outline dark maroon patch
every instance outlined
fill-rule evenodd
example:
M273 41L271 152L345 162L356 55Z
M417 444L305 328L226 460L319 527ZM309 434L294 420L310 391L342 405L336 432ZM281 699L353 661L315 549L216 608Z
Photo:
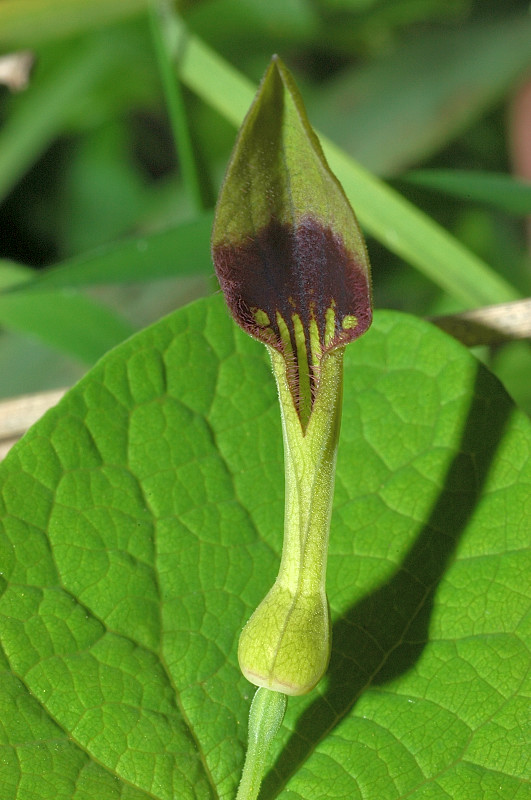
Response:
M289 329L294 353L296 349L292 313L298 313L306 333L309 329L310 319L315 318L323 350L330 350L357 338L367 330L372 320L370 284L362 266L345 247L341 238L329 228L323 228L314 218L306 218L298 228L283 224L274 219L247 242L237 246L223 244L213 247L213 258L217 274L228 305L235 319L248 333L274 347L282 353L284 349L276 319L276 311L280 313ZM334 340L328 348L324 346L326 311L333 303L336 316ZM253 314L256 309L262 309L270 319L270 326L257 324ZM342 320L351 314L357 318L358 324L352 330L342 330ZM268 327L272 329L273 335L265 331ZM309 345L307 332L307 351Z

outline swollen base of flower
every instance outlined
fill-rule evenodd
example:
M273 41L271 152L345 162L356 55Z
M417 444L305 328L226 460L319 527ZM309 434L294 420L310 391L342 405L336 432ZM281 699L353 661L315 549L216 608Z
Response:
M295 593L276 582L273 587L253 614L241 633L238 652L240 668L247 679L253 684L289 695L302 695L312 690L327 670L330 654L330 628L328 603L324 592L305 594L299 591Z

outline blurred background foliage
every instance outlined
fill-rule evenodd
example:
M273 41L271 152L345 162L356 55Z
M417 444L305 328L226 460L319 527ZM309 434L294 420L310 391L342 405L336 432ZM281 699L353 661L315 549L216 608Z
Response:
M521 297L530 295L529 217L531 209L531 156L531 16L525 0L305 0L191 0L174 5L164 0L156 14L147 0L2 0L0 7L0 55L29 50L36 59L26 88L16 91L0 85L0 397L70 385L110 347L144 325L180 305L217 289L208 249L212 210L235 135L235 125L189 89L195 79L176 81L179 43L173 36L180 19L196 37L255 84L261 77L272 53L279 53L299 82L312 124L362 165L384 179L490 265ZM369 235L368 245L373 265L375 306L396 308L424 316L460 310L467 305ZM514 342L481 353L526 411L531 411L531 348L529 342ZM216 81L216 70L201 79Z

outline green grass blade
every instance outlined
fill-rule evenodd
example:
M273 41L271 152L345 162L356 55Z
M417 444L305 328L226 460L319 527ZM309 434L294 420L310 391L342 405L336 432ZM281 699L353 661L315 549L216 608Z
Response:
M341 182L363 227L390 250L408 262L466 306L473 307L518 298L518 291L437 224L397 193L360 166L346 153L326 139L320 138L331 168ZM234 125L239 126L254 96L255 87L220 56L200 40L187 32L183 25L181 32L179 70L182 81Z
M330 142L322 142L332 170L338 175L364 227L390 250L403 258L455 298L470 308L516 299L520 296L518 291L438 224L395 191L365 170L345 153Z
M469 201L475 201L489 205L514 215L523 216L531 214L531 183L519 180L509 175L482 171L434 169L413 170L400 178L409 183Z

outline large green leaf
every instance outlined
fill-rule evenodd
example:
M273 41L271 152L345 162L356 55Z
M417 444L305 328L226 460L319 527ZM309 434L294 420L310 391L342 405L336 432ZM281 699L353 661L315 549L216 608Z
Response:
M279 415L272 376L262 347L235 328L218 296L179 311L111 351L12 451L0 469L2 518L0 623L2 644L0 794L3 800L64 800L233 797L242 762L250 688L236 666L236 644L241 626L273 580L278 563L283 513L282 454ZM379 313L368 335L346 349L344 414L331 541L328 585L335 641L328 675L312 695L292 699L264 791L264 798L502 798L522 800L527 796L524 730L529 652L526 546L531 514L531 426L498 384L464 348L428 324L396 313Z

